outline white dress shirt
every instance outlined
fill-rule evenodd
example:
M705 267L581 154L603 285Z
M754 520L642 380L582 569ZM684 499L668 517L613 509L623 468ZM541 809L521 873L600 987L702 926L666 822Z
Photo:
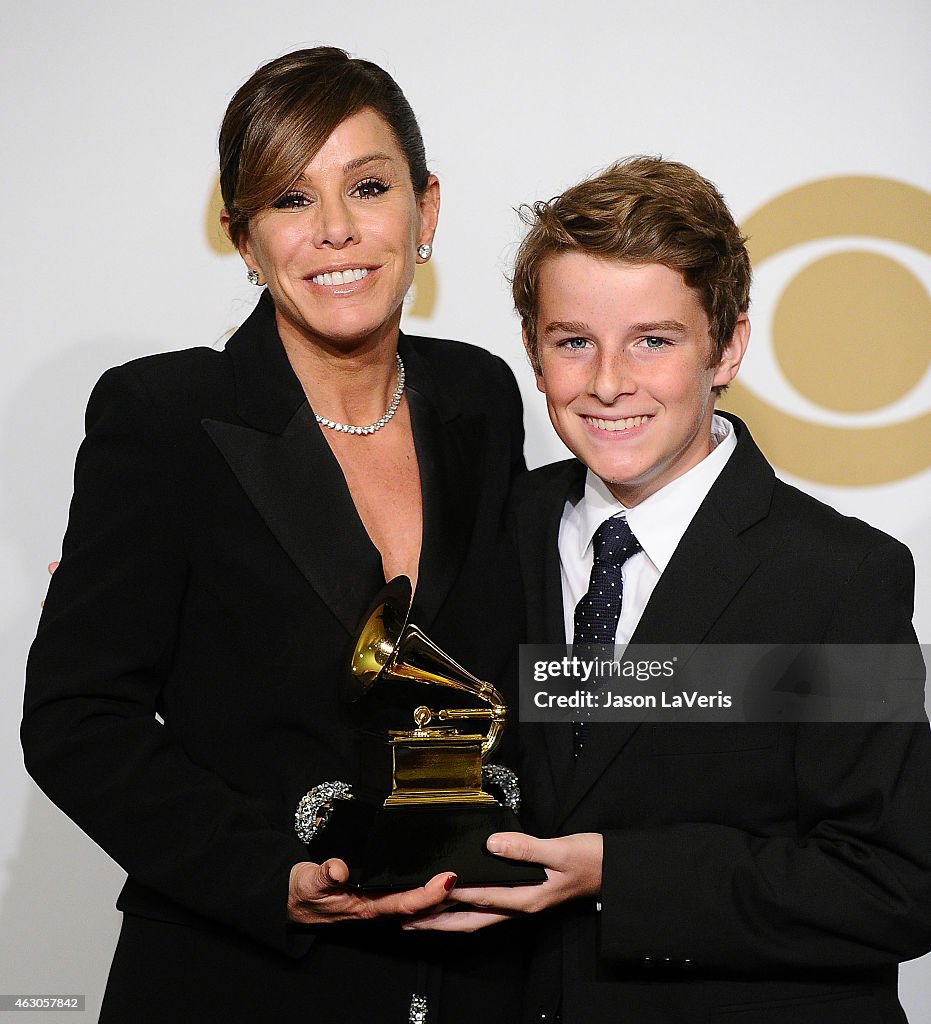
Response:
M566 502L561 519L558 541L560 559L566 642L572 643L575 607L588 590L593 558L593 537L601 522L619 513L625 517L642 550L628 559L623 568L623 602L615 642L623 646L630 640L655 586L699 507L736 447L736 437L730 422L715 414L712 424L712 451L701 462L657 491L633 508L627 509L612 495L602 480L588 470L582 496Z

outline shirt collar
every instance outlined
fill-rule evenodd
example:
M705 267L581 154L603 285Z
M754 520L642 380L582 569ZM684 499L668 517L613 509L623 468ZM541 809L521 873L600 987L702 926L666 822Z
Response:
M584 560L588 555L594 534L603 521L619 513L624 514L631 529L647 556L660 572L664 571L689 524L736 446L736 435L730 422L715 414L712 423L712 451L701 462L657 491L632 509L626 509L611 493L604 482L589 469L586 474L583 496L577 508L580 518L579 542L580 546L579 557Z

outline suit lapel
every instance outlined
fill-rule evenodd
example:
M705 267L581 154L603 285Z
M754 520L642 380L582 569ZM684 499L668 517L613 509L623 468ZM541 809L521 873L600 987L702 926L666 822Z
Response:
M435 618L458 575L472 535L476 504L480 494L485 422L481 418L461 415L454 401L440 392L428 368L408 339L402 335L399 346L407 371L409 403L421 483L423 511L423 535L412 621L427 629Z
M282 435L269 434L252 428L205 419L203 425L237 477L246 494L280 544L323 601L328 605L350 635L356 632L365 609L384 582L380 557L360 522L341 471L305 402L295 413Z
M559 528L566 500L584 481L585 469L577 460L569 460L537 471L536 486L526 488L514 510L515 525L522 577L525 585L529 643L563 643L565 634L561 576L558 551ZM533 481L536 475L532 474L527 479Z
M734 599L759 562L744 545L739 535L767 515L775 476L742 423L730 416L736 430L739 443L689 526L655 588L631 640L631 644L701 644L719 617ZM585 755L570 774L556 829L582 800L636 732L641 721L595 725L586 744Z
M271 299L265 292L255 310L225 348L233 364L239 424L206 419L202 424L242 486L245 493L285 552L350 635L356 631L373 594L384 584L380 557L361 524L340 468L316 422L278 336Z
M582 485L585 468L575 459L538 470L537 487L528 489L514 509L515 528L525 593L528 628L528 642L536 644L562 644L565 636L561 575L558 553L558 538L561 519L567 497ZM541 780L534 786L532 800L542 829L552 831L561 818L560 807L571 787L573 770L572 749L572 725L567 723L521 723L521 738L524 764L533 766L527 777ZM540 779L539 772L542 764L549 768L549 779Z

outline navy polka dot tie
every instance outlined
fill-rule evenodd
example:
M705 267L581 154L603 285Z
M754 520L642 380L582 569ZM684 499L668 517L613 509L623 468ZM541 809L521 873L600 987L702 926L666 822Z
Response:
M623 599L623 584L622 567L628 559L641 550L641 546L623 517L613 517L600 524L593 537L594 557L588 590L575 608L573 644L615 644L617 628ZM574 756L577 760L581 754L590 728L588 722L576 722L574 726Z

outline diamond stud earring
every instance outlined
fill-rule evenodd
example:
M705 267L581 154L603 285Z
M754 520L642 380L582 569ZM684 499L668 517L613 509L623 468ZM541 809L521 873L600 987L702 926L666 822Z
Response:
M432 254L432 245L425 243L418 246L417 253L422 260L427 261L429 260Z

